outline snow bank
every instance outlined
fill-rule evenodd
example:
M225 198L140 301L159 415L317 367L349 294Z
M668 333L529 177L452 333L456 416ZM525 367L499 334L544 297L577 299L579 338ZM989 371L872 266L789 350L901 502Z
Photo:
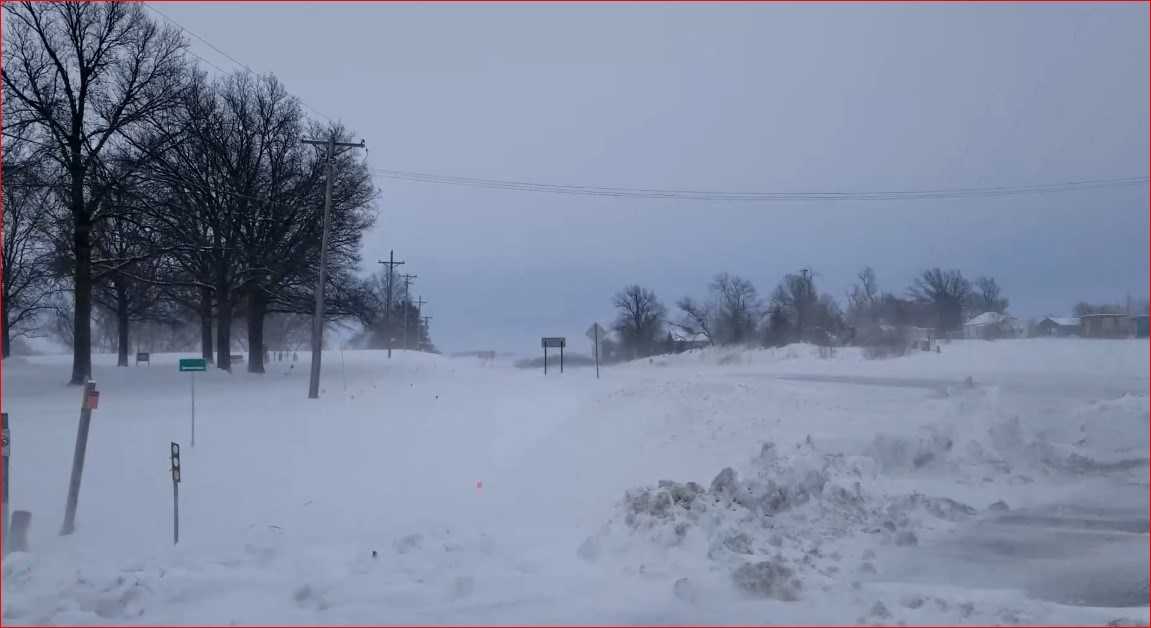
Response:
M929 400L921 410L933 418L911 432L877 432L869 439L827 440L808 438L792 443L767 443L749 464L722 469L709 484L669 480L627 491L616 507L616 515L579 547L579 556L591 562L613 565L627 573L670 580L675 598L697 604L702 598L728 595L793 602L860 590L862 582L883 580L875 557L942 540L959 529L996 517L1027 502L1022 493L1040 479L1062 478L1065 483L1107 474L1128 482L1147 478L1148 398L1133 396L1074 405L1057 420L1036 423L1037 416L1015 414L994 388L976 387ZM903 593L895 597L877 596L873 586L871 596L850 595L860 614L857 621L883 623L929 621L1012 623L1040 622L1052 609L1030 601L957 601L955 594Z

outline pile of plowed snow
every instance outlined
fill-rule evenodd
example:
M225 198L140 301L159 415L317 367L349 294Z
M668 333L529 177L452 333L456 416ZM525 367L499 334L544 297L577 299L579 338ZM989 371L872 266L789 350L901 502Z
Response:
M932 418L910 433L875 433L871 439L817 440L809 437L794 443L766 443L749 464L721 469L709 484L672 480L628 491L617 505L616 515L580 547L579 555L592 562L621 565L624 572L670 580L676 597L689 602L709 594L791 601L856 590L878 572L873 560L889 548L914 546L940 538L959 526L999 515L1026 501L1037 479L1067 483L1085 476L1112 475L1124 480L1147 476L1148 397L1126 396L1119 399L1026 408L1001 399L997 389L976 387L920 402L923 414ZM957 606L942 601L937 611L963 621L1026 622L1018 605L1009 613L1001 607ZM921 595L913 600L887 600L911 612L926 603ZM891 621L889 611L872 609L866 621Z

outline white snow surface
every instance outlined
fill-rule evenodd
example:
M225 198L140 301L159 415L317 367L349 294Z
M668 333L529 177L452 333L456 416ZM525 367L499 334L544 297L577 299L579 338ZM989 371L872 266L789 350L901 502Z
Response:
M1148 625L1148 345L1147 341L1047 339L954 342L935 352L869 362L849 348L825 358L810 345L770 350L703 350L611 367L548 372L402 352L325 352L321 400L307 400L307 353L296 362L272 362L266 374L196 373L196 445L190 442L191 377L175 368L178 355L153 355L154 364L115 369L113 356L96 356L100 404L92 420L75 534L59 537L79 414L79 388L64 386L71 364L60 355L3 362L3 410L11 414L11 508L33 512L29 553L11 553L2 561L0 617L5 625L308 624L977 624ZM173 546L169 441L181 443L180 544Z

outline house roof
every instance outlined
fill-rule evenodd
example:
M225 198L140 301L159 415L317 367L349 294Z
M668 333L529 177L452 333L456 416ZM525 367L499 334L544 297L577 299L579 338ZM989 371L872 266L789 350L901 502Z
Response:
M969 320L964 324L967 326L981 326L991 324L996 324L1008 321L1014 320L1012 316L996 312L986 312Z
M1078 317L1048 317L1044 320L1049 320L1060 326L1071 327L1078 326L1082 323Z
M678 341L693 342L707 342L707 337L702 333L694 333L696 334L689 333L685 330L681 329L672 329L671 332L673 339Z

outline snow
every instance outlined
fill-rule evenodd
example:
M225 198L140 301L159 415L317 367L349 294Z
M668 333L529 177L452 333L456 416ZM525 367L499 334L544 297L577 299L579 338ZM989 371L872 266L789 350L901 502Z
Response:
M271 364L266 375L196 373L196 447L190 446L191 376L176 370L178 355L152 355L153 365L116 369L113 356L96 356L101 401L92 421L75 535L58 537L75 437L79 390L64 385L70 366L64 356L31 357L3 363L3 405L12 423L12 508L32 511L31 553L12 553L3 561L1 611L4 624L824 624L1148 624L1148 352L1147 341L1040 340L957 341L936 352L868 362L850 348L829 356L817 347L696 351L595 370L573 369L563 375L406 352L325 352L321 400L306 400L308 356ZM181 541L173 548L169 440L182 444Z
M967 321L964 325L967 326L980 326L992 324L997 324L1006 321L1013 320L1012 317L1002 313L994 312L986 312Z

